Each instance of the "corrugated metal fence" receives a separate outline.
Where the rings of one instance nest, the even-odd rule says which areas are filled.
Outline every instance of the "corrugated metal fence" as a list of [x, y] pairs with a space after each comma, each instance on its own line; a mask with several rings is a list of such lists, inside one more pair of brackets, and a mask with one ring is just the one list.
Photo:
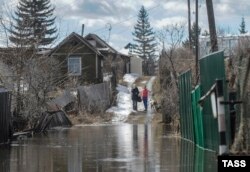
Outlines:
[[[217, 52], [204, 57], [199, 61], [200, 63], [201, 95], [202, 95], [206, 94], [211, 87], [215, 82], [216, 79], [221, 79], [225, 82], [223, 84], [224, 86], [224, 99], [228, 101], [228, 96], [226, 80], [225, 73], [224, 59], [224, 55], [223, 52]], [[218, 118], [214, 118], [212, 112], [211, 103], [210, 98], [209, 98], [205, 100], [203, 107], [202, 114], [203, 112], [204, 130], [204, 138], [205, 148], [207, 148], [213, 150], [218, 151], [219, 143], [218, 122]], [[227, 143], [230, 143], [231, 138], [230, 125], [230, 120], [229, 111], [227, 108], [226, 111], [225, 118], [226, 116]]]
[[203, 117], [200, 105], [198, 103], [201, 97], [201, 90], [199, 84], [192, 92], [192, 109], [194, 122], [194, 126], [195, 138], [194, 142], [198, 144], [200, 147], [204, 147], [204, 132], [203, 127], [204, 129], [203, 121]]
[[191, 95], [192, 87], [191, 76], [191, 72], [190, 70], [186, 72], [179, 76], [179, 83], [180, 101], [180, 111], [181, 119], [180, 117], [181, 127], [181, 136], [185, 138], [193, 141], [194, 139], [193, 116], [191, 104]]
[[10, 131], [11, 113], [11, 96], [10, 92], [9, 92], [2, 88], [0, 88], [0, 144], [8, 143], [10, 136]]
[[[196, 86], [192, 92], [191, 81], [191, 73], [192, 72], [188, 71], [179, 76], [179, 81], [180, 103], [180, 112], [181, 132], [181, 136], [187, 139], [192, 141], [201, 147], [212, 150], [218, 151], [219, 143], [218, 123], [218, 119], [213, 117], [211, 105], [210, 98], [205, 99], [203, 103], [202, 110], [198, 102], [202, 95], [206, 94], [213, 84], [215, 83], [216, 79], [222, 79], [224, 82], [224, 96], [225, 100], [228, 100], [228, 96], [225, 78], [224, 57], [223, 52], [217, 52], [204, 57], [199, 60], [200, 70], [200, 85]], [[226, 116], [227, 144], [231, 143], [231, 137], [230, 120], [229, 111], [226, 107]]]

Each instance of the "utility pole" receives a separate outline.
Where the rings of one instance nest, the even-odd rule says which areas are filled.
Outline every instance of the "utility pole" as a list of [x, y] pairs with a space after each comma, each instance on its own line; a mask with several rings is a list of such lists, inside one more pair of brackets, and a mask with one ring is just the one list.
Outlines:
[[199, 21], [198, 18], [198, 12], [199, 14], [198, 7], [199, 9], [198, 4], [198, 0], [196, 0], [195, 8], [196, 8], [195, 22], [196, 21], [195, 29], [196, 27], [195, 32], [195, 69], [196, 77], [196, 81], [197, 83], [199, 79], [199, 75], [198, 73], [199, 69], [198, 65], [199, 53], [199, 30], [198, 26], [199, 28], [198, 21]]
[[84, 26], [86, 25], [82, 24], [82, 30], [81, 34], [82, 38], [84, 34]]
[[213, 8], [213, 4], [212, 0], [206, 0], [207, 14], [208, 18], [209, 30], [210, 34], [211, 48], [212, 52], [218, 51], [217, 35], [216, 32], [215, 21]]
[[190, 50], [192, 50], [192, 46], [193, 46], [191, 43], [191, 22], [190, 9], [190, 0], [187, 0], [188, 4], [188, 26], [189, 40], [189, 46]]

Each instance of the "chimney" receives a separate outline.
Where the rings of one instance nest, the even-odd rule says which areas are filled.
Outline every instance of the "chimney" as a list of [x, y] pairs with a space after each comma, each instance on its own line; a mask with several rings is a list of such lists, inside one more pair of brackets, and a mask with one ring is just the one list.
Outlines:
[[82, 24], [82, 31], [81, 36], [85, 35], [84, 34], [84, 24]]

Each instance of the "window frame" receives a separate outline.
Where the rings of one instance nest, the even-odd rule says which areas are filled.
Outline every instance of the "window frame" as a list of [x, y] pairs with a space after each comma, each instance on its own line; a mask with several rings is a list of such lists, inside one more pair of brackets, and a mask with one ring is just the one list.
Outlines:
[[[68, 73], [70, 76], [81, 76], [82, 74], [82, 69], [81, 71], [82, 67], [82, 58], [79, 56], [69, 56], [67, 61]], [[69, 63], [70, 65], [70, 60], [72, 60], [73, 59], [78, 59], [79, 61], [80, 68], [80, 72], [78, 73], [74, 73], [70, 72], [70, 67]]]

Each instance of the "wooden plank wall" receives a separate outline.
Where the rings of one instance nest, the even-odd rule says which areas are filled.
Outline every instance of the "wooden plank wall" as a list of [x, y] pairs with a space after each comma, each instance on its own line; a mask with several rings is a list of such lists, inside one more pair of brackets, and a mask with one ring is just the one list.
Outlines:
[[0, 88], [0, 144], [8, 143], [10, 138], [10, 132], [11, 112], [11, 96], [10, 92], [9, 92], [2, 88]]

